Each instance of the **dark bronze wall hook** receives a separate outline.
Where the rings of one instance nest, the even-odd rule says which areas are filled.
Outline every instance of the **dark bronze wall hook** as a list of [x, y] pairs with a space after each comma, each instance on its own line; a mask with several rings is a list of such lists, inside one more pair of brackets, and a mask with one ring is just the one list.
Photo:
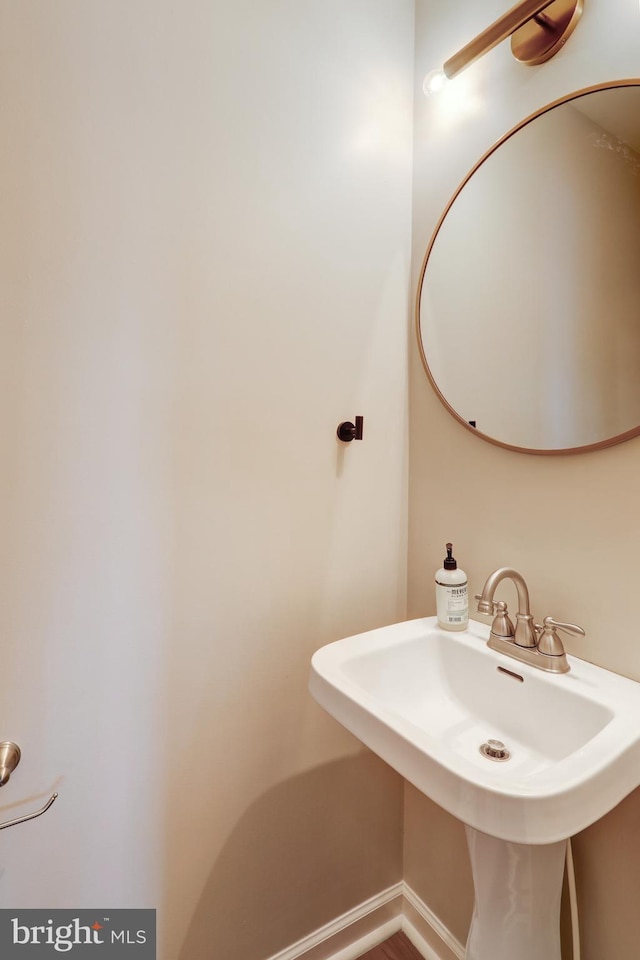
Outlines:
[[350, 442], [355, 439], [360, 441], [363, 437], [363, 416], [355, 416], [355, 424], [349, 421], [342, 422], [338, 425], [337, 432], [338, 438], [343, 442]]

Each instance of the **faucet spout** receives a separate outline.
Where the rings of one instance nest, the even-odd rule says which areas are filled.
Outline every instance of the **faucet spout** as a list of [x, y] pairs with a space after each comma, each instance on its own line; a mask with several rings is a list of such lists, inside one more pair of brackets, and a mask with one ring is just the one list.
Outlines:
[[523, 576], [513, 568], [504, 567], [496, 570], [487, 578], [478, 601], [477, 611], [484, 614], [492, 614], [494, 609], [494, 595], [497, 587], [504, 579], [511, 579], [517, 589], [518, 603], [518, 611], [516, 615], [516, 623], [514, 640], [516, 645], [524, 647], [536, 647], [537, 639], [530, 610], [529, 591]]

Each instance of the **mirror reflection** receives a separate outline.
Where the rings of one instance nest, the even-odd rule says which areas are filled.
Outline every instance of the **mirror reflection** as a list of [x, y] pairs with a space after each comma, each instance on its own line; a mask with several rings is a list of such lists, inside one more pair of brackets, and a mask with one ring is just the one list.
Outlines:
[[610, 444], [640, 434], [640, 81], [584, 92], [535, 116], [505, 137], [471, 172], [448, 206], [426, 254], [418, 302], [418, 332], [425, 367], [440, 397], [456, 417], [490, 441], [533, 452], [566, 452]]

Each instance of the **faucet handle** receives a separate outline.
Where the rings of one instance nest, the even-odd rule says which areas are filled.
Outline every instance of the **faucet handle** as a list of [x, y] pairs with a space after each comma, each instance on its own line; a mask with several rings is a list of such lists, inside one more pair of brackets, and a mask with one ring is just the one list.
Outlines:
[[478, 603], [478, 612], [487, 615], [493, 615], [494, 619], [491, 628], [492, 635], [511, 640], [513, 640], [515, 635], [515, 630], [512, 622], [508, 614], [507, 602], [501, 600], [497, 601], [482, 600], [482, 595], [475, 595], [475, 599], [482, 602]]
[[575, 624], [560, 622], [556, 621], [551, 617], [545, 617], [542, 624], [535, 624], [535, 627], [541, 634], [538, 645], [538, 649], [541, 654], [548, 656], [561, 656], [565, 653], [563, 644], [557, 633], [557, 630], [562, 630], [566, 632], [581, 636], [585, 636], [585, 632], [583, 628]]
[[515, 639], [515, 630], [512, 622], [508, 614], [508, 610], [506, 602], [502, 601], [498, 601], [494, 603], [495, 616], [491, 628], [491, 634], [497, 636], [511, 640]]
[[550, 617], [545, 617], [543, 623], [543, 627], [549, 625], [557, 629], [560, 629], [576, 635], [585, 636], [586, 634], [584, 629], [577, 624], [559, 622]]
[[495, 615], [498, 609], [498, 604], [503, 601], [485, 600], [481, 594], [475, 594], [474, 596], [475, 600], [479, 601], [477, 608], [477, 612], [487, 616]]

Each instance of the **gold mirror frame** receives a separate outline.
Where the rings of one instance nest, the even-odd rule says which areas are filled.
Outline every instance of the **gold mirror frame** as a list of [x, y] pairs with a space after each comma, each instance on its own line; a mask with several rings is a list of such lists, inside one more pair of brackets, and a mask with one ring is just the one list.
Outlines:
[[479, 438], [501, 448], [534, 455], [565, 455], [588, 452], [606, 448], [640, 436], [640, 423], [635, 427], [615, 436], [589, 444], [573, 447], [553, 449], [540, 449], [520, 446], [502, 441], [482, 432], [461, 417], [448, 401], [438, 386], [430, 370], [422, 342], [420, 309], [423, 285], [430, 254], [448, 213], [464, 188], [478, 170], [497, 150], [517, 133], [538, 118], [557, 107], [588, 94], [616, 88], [633, 87], [640, 87], [640, 78], [629, 78], [590, 86], [571, 93], [555, 100], [531, 114], [512, 128], [487, 150], [463, 179], [450, 199], [438, 221], [427, 248], [420, 271], [417, 288], [415, 314], [415, 326], [418, 346], [422, 363], [430, 383], [440, 401], [453, 417], [467, 430]]

